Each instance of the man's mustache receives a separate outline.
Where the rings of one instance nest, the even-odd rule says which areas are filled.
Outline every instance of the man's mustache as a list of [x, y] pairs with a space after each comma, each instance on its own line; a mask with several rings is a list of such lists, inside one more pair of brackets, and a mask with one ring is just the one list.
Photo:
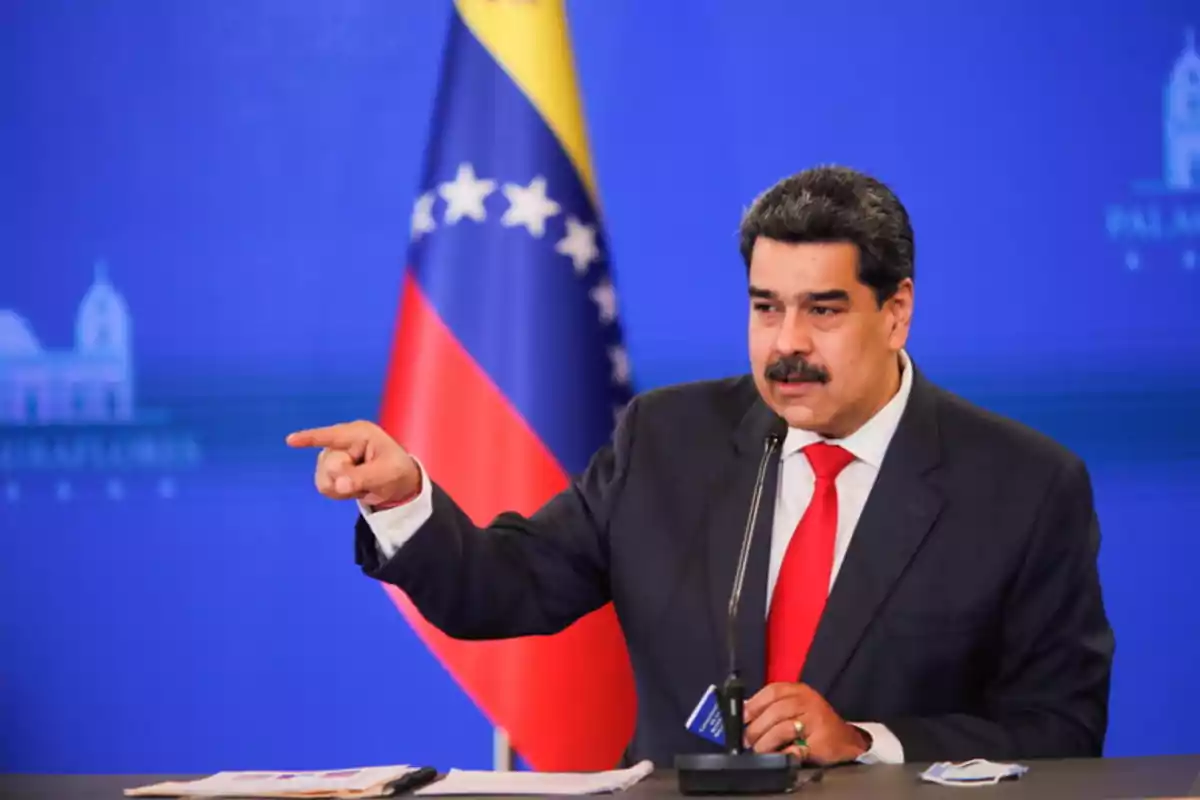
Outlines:
[[829, 373], [823, 368], [809, 363], [802, 355], [796, 354], [781, 357], [769, 365], [764, 372], [766, 379], [773, 381], [798, 383], [803, 382], [828, 383], [830, 379]]

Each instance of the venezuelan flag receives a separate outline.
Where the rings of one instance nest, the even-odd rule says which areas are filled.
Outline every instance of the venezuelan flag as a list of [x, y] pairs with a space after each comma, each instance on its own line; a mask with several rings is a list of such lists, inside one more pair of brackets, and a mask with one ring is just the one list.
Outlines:
[[[429, 473], [480, 526], [507, 509], [529, 514], [562, 489], [612, 433], [615, 414], [630, 398], [629, 368], [621, 334], [562, 0], [457, 0], [450, 25], [423, 180], [412, 214], [408, 263], [380, 424], [423, 461]], [[632, 732], [635, 709], [633, 681], [624, 642], [611, 606], [598, 610], [559, 635], [483, 643], [454, 641], [427, 624], [399, 589], [387, 587], [401, 612], [487, 717], [508, 734], [514, 750], [537, 770], [589, 770], [615, 767]]]

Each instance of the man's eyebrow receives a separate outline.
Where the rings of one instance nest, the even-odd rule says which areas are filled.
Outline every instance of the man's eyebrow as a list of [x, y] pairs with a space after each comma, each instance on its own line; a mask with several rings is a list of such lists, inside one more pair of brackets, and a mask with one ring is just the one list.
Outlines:
[[[841, 289], [833, 289], [820, 291], [801, 293], [797, 298], [803, 302], [814, 303], [836, 301], [849, 301], [850, 297], [848, 291]], [[775, 301], [779, 300], [779, 295], [773, 291], [750, 285], [749, 290], [750, 297]]]
[[847, 291], [840, 289], [822, 291], [807, 293], [806, 298], [809, 302], [848, 301], [850, 297]]

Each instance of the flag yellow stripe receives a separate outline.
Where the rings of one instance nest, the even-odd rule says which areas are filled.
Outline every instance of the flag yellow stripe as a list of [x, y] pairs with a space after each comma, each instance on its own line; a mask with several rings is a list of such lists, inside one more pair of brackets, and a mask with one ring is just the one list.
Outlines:
[[454, 0], [458, 13], [475, 36], [530, 100], [559, 141], [579, 176], [595, 207], [599, 207], [563, 0]]

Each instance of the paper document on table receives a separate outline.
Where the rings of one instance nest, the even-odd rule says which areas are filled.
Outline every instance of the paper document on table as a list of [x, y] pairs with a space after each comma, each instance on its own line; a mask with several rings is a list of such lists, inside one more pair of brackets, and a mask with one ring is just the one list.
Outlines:
[[224, 771], [193, 781], [168, 781], [125, 790], [124, 795], [134, 797], [248, 797], [277, 798], [343, 798], [347, 799], [383, 797], [404, 792], [425, 784], [437, 777], [437, 772], [432, 767], [390, 766], [318, 771], [284, 772], [250, 771]]
[[462, 795], [583, 795], [616, 792], [629, 788], [653, 772], [653, 763], [645, 760], [628, 769], [589, 773], [508, 772], [451, 770], [445, 777], [418, 790], [413, 794], [431, 796]]

